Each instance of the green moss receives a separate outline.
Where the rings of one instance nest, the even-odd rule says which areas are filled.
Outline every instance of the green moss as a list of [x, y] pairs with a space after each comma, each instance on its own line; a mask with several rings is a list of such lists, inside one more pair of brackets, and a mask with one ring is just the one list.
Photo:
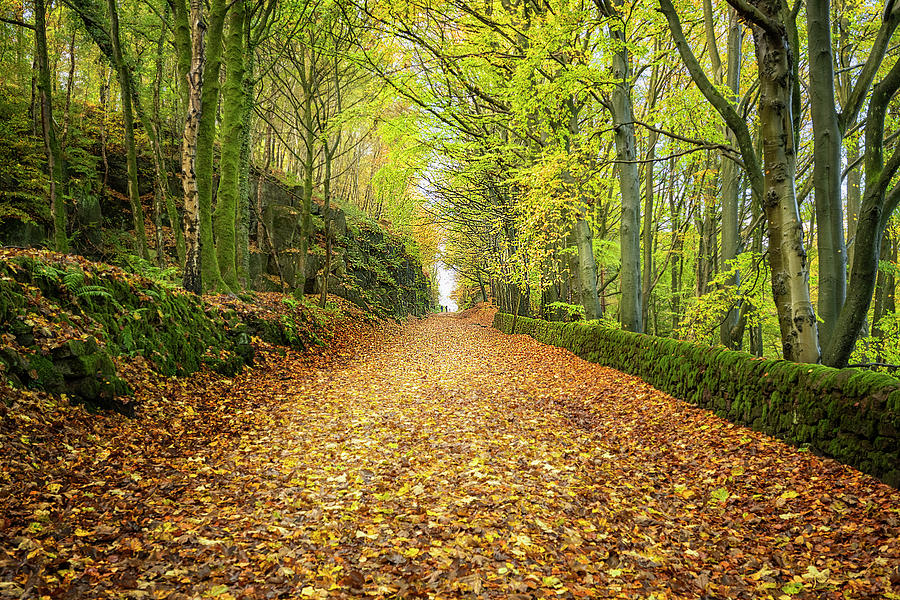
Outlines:
[[[796, 444], [808, 444], [812, 450], [838, 459], [878, 477], [895, 487], [900, 483], [900, 441], [896, 431], [900, 430], [900, 381], [884, 374], [854, 369], [837, 370], [826, 367], [779, 360], [760, 360], [748, 354], [606, 328], [598, 324], [549, 322], [520, 317], [516, 321], [517, 333], [527, 333], [539, 341], [568, 349], [589, 360], [641, 377], [659, 389], [714, 411], [721, 416]], [[493, 327], [508, 333], [512, 330], [513, 316], [497, 312]]]
[[30, 358], [28, 365], [32, 372], [33, 381], [32, 386], [52, 392], [61, 391], [63, 383], [63, 377], [59, 370], [57, 370], [52, 361], [43, 356], [37, 355]]

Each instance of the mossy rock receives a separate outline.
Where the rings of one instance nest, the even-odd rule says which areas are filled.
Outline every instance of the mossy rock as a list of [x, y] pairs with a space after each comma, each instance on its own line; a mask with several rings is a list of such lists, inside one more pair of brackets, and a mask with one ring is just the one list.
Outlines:
[[50, 359], [40, 355], [35, 355], [29, 358], [28, 363], [32, 380], [29, 384], [32, 387], [54, 393], [60, 393], [64, 392], [64, 380], [63, 376]]

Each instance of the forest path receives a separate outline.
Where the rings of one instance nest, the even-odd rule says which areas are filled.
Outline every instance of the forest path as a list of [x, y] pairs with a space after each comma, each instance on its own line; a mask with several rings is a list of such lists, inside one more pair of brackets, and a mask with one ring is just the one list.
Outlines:
[[397, 337], [328, 372], [320, 372], [299, 395], [287, 378], [285, 424], [242, 444], [234, 461], [254, 466], [237, 485], [263, 506], [260, 521], [288, 569], [272, 573], [296, 585], [292, 594], [342, 595], [528, 598], [537, 597], [712, 597], [722, 598], [782, 596], [824, 597], [825, 590], [839, 588], [851, 598], [893, 589], [890, 579], [900, 561], [900, 496], [872, 483], [851, 470], [805, 454], [668, 397], [635, 378], [587, 362], [523, 336], [506, 336], [487, 326], [490, 321], [441, 315], [407, 325]]
[[[145, 449], [121, 453], [105, 448], [78, 485], [94, 492], [78, 504], [97, 506], [93, 515], [68, 514], [54, 553], [68, 571], [68, 582], [53, 597], [202, 598], [582, 598], [891, 598], [900, 593], [900, 494], [851, 469], [807, 454], [668, 397], [633, 377], [595, 365], [521, 335], [507, 336], [489, 327], [489, 318], [442, 315], [414, 322], [363, 345], [343, 359], [314, 369], [292, 354], [208, 389], [210, 396], [256, 399], [255, 407], [234, 411], [235, 432], [217, 435], [186, 427], [177, 439], [125, 430], [121, 435]], [[197, 421], [217, 431], [212, 410]], [[43, 573], [45, 590], [59, 585]]]

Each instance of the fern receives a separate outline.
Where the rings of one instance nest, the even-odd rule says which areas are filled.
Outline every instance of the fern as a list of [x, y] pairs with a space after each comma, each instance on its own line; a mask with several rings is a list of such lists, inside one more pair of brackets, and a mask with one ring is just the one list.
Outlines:
[[77, 298], [86, 300], [93, 308], [93, 300], [98, 299], [102, 299], [108, 301], [114, 305], [117, 309], [122, 310], [122, 306], [114, 297], [108, 288], [101, 285], [85, 284], [86, 276], [84, 271], [80, 269], [74, 269], [64, 272], [62, 278], [62, 285], [68, 292]]
[[52, 280], [58, 280], [65, 275], [65, 271], [46, 263], [36, 262], [33, 269], [33, 273], [37, 276]]
[[125, 270], [148, 279], [157, 285], [164, 288], [173, 289], [180, 287], [177, 278], [177, 269], [174, 267], [169, 267], [161, 268], [138, 256], [129, 254], [124, 256], [122, 266]]
[[63, 286], [71, 293], [78, 295], [79, 291], [84, 288], [85, 274], [83, 271], [76, 269], [65, 272], [65, 273], [62, 279]]
[[102, 298], [110, 300], [117, 304], [108, 289], [98, 285], [87, 285], [81, 287], [75, 292], [78, 297], [83, 298]]

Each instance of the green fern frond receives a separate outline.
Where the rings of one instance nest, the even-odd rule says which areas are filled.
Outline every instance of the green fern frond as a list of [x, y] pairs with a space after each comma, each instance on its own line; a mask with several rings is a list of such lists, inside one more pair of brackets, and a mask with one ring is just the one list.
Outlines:
[[82, 270], [71, 270], [70, 271], [66, 271], [62, 279], [63, 286], [70, 292], [73, 293], [78, 294], [81, 289], [84, 288], [85, 274]]

